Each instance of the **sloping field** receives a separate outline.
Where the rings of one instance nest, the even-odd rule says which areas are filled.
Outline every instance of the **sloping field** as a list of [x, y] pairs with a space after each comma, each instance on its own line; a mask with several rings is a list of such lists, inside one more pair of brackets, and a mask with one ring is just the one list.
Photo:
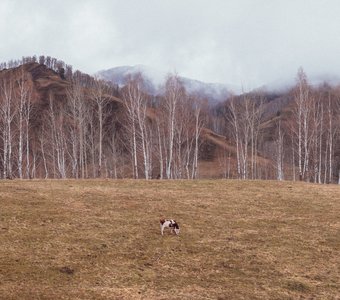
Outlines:
[[[0, 182], [0, 299], [339, 299], [340, 281], [340, 186], [268, 181], [135, 181], [131, 180], [107, 181], [4, 181]], [[175, 218], [182, 228], [179, 237], [168, 233], [161, 237], [158, 222], [160, 216]]]

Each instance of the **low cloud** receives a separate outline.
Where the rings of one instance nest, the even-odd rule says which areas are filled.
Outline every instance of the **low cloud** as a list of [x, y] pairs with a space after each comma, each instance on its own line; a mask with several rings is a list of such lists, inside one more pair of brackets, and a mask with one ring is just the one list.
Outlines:
[[159, 69], [177, 72], [181, 75], [208, 82], [217, 82], [234, 84], [252, 88], [265, 84], [279, 81], [286, 82], [294, 78], [298, 67], [303, 66], [309, 77], [318, 76], [339, 77], [340, 73], [340, 36], [337, 31], [340, 26], [340, 6], [336, 0], [320, 1], [268, 1], [262, 0], [220, 1], [167, 0], [113, 1], [49, 1], [43, 2], [35, 0], [2, 0], [0, 4], [2, 15], [0, 22], [0, 33], [2, 40], [0, 48], [0, 57], [3, 61], [19, 58], [24, 55], [41, 54], [50, 55], [59, 58], [81, 70], [90, 73], [117, 66], [142, 64]]

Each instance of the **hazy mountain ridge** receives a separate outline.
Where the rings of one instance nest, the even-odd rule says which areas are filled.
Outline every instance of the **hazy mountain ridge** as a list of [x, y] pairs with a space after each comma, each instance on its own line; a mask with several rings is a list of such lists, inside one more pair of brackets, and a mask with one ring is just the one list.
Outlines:
[[[266, 84], [254, 89], [254, 91], [263, 91], [267, 93], [286, 93], [290, 90], [296, 86], [296, 78], [292, 77], [288, 79], [277, 78], [279, 79], [271, 81]], [[340, 83], [340, 77], [335, 75], [327, 74], [320, 74], [307, 77], [308, 83], [311, 87], [318, 89], [317, 88], [325, 84], [334, 87], [338, 86]]]
[[[112, 82], [121, 86], [125, 85], [127, 76], [141, 73], [145, 81], [145, 84], [149, 93], [155, 95], [160, 94], [168, 73], [161, 71], [142, 65], [138, 65], [134, 66], [121, 66], [97, 72], [96, 75], [105, 80]], [[218, 83], [208, 83], [193, 79], [181, 76], [179, 76], [187, 91], [192, 94], [198, 94], [213, 102], [219, 102], [224, 100], [232, 93], [236, 94], [240, 93], [240, 89], [236, 86]]]

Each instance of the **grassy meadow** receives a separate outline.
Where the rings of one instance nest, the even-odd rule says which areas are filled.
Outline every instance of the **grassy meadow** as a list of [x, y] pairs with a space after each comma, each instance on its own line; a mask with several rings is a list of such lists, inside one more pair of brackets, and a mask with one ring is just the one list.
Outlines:
[[[14, 181], [0, 181], [0, 299], [281, 299], [340, 299], [340, 186], [270, 181], [205, 180], [194, 181], [76, 180]], [[182, 229], [179, 236], [172, 235], [167, 231], [164, 236], [160, 236], [159, 219], [163, 216], [176, 219]]]

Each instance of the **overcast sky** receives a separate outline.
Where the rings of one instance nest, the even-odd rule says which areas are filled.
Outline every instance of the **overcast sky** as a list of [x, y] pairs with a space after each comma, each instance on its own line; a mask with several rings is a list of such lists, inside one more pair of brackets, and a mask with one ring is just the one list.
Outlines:
[[180, 75], [209, 82], [217, 82], [241, 85], [253, 88], [264, 84], [294, 79], [298, 68], [302, 66], [310, 77], [317, 76], [340, 76], [340, 0], [334, 0], [123, 0], [52, 0], [0, 0], [0, 60], [5, 61], [35, 54], [50, 55], [62, 60], [80, 70], [91, 74], [97, 71], [117, 66], [142, 64], [170, 72], [177, 71]]

